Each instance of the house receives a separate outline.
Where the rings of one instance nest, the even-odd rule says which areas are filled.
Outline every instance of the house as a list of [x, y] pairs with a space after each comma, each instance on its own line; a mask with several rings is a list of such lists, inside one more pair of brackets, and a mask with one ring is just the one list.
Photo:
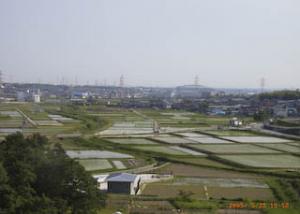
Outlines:
[[288, 105], [283, 105], [277, 104], [279, 105], [275, 105], [272, 109], [274, 114], [274, 116], [279, 117], [294, 117], [298, 115], [298, 111], [297, 108], [293, 107], [289, 107]]
[[107, 184], [107, 192], [110, 193], [120, 193], [125, 194], [136, 195], [139, 189], [140, 182], [141, 180], [139, 176], [137, 175], [126, 173], [113, 173], [115, 174], [111, 174], [106, 178]]
[[233, 118], [229, 121], [229, 126], [234, 127], [239, 127], [243, 125], [243, 121], [238, 119], [238, 118], [235, 117]]

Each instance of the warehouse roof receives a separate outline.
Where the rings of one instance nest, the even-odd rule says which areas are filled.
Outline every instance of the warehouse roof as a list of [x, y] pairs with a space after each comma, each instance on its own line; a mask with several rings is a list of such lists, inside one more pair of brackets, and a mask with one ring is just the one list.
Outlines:
[[115, 174], [110, 174], [107, 178], [106, 180], [109, 182], [134, 182], [137, 177], [137, 175], [126, 173], [113, 173]]

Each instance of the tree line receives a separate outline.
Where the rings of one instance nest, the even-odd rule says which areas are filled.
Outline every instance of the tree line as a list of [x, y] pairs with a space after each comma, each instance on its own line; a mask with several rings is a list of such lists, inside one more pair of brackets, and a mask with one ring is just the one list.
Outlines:
[[0, 213], [52, 214], [69, 213], [95, 213], [104, 205], [105, 197], [98, 189], [96, 180], [89, 175], [79, 163], [69, 158], [62, 147], [58, 144], [52, 145], [48, 143], [48, 139], [38, 134], [25, 138], [20, 132], [6, 137], [6, 139], [0, 143]]

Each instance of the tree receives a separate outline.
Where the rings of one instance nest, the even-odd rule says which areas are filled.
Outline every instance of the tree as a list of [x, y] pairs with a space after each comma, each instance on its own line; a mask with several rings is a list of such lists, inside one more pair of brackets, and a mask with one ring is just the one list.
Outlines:
[[267, 110], [261, 110], [257, 112], [256, 112], [253, 117], [255, 121], [263, 121], [261, 122], [265, 121], [271, 117], [271, 113]]
[[91, 177], [78, 162], [71, 159], [66, 155], [62, 147], [58, 143], [51, 148], [48, 147], [48, 139], [38, 134], [26, 138], [20, 133], [18, 133], [7, 137], [5, 141], [0, 144], [0, 212], [17, 213], [48, 213], [52, 214], [61, 213], [94, 213], [103, 205], [104, 197], [102, 193], [98, 190], [96, 180]]

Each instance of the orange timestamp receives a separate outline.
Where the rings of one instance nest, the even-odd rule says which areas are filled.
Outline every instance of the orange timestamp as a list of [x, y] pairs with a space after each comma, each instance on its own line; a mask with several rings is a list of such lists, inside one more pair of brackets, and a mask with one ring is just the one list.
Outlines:
[[286, 209], [290, 208], [290, 206], [289, 202], [253, 202], [249, 204], [250, 203], [238, 202], [230, 202], [228, 206], [229, 209], [243, 209], [247, 208], [256, 209], [262, 209], [269, 208], [273, 209], [280, 208]]

